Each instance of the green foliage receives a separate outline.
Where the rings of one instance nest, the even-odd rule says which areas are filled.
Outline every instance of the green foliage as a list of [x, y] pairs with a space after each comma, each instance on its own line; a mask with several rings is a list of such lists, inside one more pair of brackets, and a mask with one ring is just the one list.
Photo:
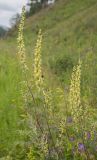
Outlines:
[[61, 58], [61, 55], [58, 59], [57, 57], [54, 62], [51, 62], [51, 69], [53, 69], [56, 74], [60, 75], [61, 73], [61, 75], [66, 72], [70, 72], [70, 69], [71, 71], [74, 65], [74, 63], [71, 57], [67, 56], [62, 56]]
[[30, 0], [30, 3], [29, 1], [28, 6], [30, 6], [30, 11], [28, 12], [28, 16], [30, 16], [38, 12], [42, 9], [43, 6], [47, 6], [45, 5], [47, 2], [47, 0], [40, 0], [42, 1], [34, 0]]
[[[27, 79], [25, 79], [24, 73], [21, 71], [17, 56], [13, 53], [17, 53], [16, 46], [16, 40], [12, 37], [4, 41], [0, 41], [0, 93], [2, 93], [0, 96], [0, 159], [11, 159], [15, 160], [20, 159], [37, 159], [42, 160], [47, 159], [51, 160], [64, 159], [80, 160], [91, 159], [96, 160], [97, 154], [97, 133], [96, 135], [97, 127], [97, 113], [96, 109], [97, 99], [97, 93], [96, 89], [97, 79], [96, 73], [97, 67], [96, 63], [97, 59], [96, 51], [97, 49], [96, 41], [97, 41], [96, 33], [97, 24], [95, 20], [97, 16], [96, 11], [97, 9], [96, 0], [90, 1], [91, 0], [79, 1], [78, 0], [72, 1], [67, 1], [61, 0], [56, 3], [54, 7], [48, 10], [40, 12], [40, 17], [31, 17], [26, 22], [26, 26], [24, 29], [24, 39], [28, 53], [26, 53], [26, 63], [29, 70], [27, 70]], [[75, 72], [76, 70], [76, 65], [78, 62], [79, 56], [83, 63], [81, 69], [82, 74], [81, 79], [81, 96], [80, 94], [81, 102], [81, 113], [79, 112], [80, 117], [77, 117], [77, 121], [74, 121], [74, 112], [71, 116], [70, 105], [68, 102], [68, 96], [72, 69], [75, 65]], [[34, 63], [34, 55], [31, 54], [34, 49], [36, 38], [40, 27], [43, 31], [42, 61], [43, 61], [42, 71], [43, 87], [41, 92], [38, 92], [34, 84], [32, 64]], [[63, 82], [61, 87], [59, 79], [63, 75]], [[74, 93], [74, 98], [77, 93], [75, 87], [73, 87]], [[68, 88], [66, 90], [62, 89], [62, 85]], [[78, 77], [75, 76], [73, 82], [75, 82]], [[22, 97], [21, 91], [24, 91], [24, 97]], [[32, 92], [34, 96], [34, 102], [33, 100], [31, 94]], [[93, 26], [89, 24], [93, 21]], [[57, 71], [57, 75], [53, 74]], [[48, 123], [50, 127], [50, 132], [49, 130]], [[29, 86], [31, 92], [29, 93]], [[46, 104], [44, 109], [45, 102]], [[14, 35], [16, 35], [15, 31]], [[79, 86], [78, 82], [77, 86]]]

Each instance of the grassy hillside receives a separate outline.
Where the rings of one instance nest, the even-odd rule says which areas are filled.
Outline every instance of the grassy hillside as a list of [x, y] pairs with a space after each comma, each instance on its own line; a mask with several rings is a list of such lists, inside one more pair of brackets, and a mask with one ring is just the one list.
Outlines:
[[[47, 8], [43, 10], [37, 14], [27, 19], [25, 25], [24, 31], [25, 41], [28, 58], [28, 62], [31, 62], [33, 59], [33, 54], [38, 32], [41, 27], [43, 34], [42, 56], [43, 64], [43, 74], [46, 78], [48, 84], [50, 80], [50, 84], [55, 90], [58, 85], [63, 87], [65, 91], [65, 94], [67, 94], [69, 85], [70, 83], [70, 79], [73, 67], [78, 63], [79, 57], [82, 61], [82, 96], [88, 101], [91, 106], [95, 108], [97, 104], [97, 44], [96, 46], [97, 40], [97, 0], [59, 0], [56, 4]], [[17, 55], [16, 56], [17, 50], [17, 31], [14, 31], [11, 36], [6, 39], [0, 41], [0, 102], [0, 157], [6, 154], [8, 150], [12, 148], [13, 144], [19, 142], [19, 137], [17, 133], [19, 120], [20, 120], [21, 98], [19, 90], [19, 86], [21, 81], [21, 73], [18, 66]]]

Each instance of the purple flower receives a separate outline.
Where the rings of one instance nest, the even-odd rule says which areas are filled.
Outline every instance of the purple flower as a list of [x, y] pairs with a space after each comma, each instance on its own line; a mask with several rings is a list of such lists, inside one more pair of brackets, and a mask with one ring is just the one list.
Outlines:
[[88, 131], [86, 135], [87, 139], [90, 139], [91, 137], [91, 133], [89, 132]]
[[69, 118], [68, 116], [66, 122], [68, 123], [72, 123], [73, 119], [72, 121], [72, 117], [69, 116]]
[[79, 152], [83, 152], [85, 149], [85, 147], [83, 143], [78, 143], [78, 148]]

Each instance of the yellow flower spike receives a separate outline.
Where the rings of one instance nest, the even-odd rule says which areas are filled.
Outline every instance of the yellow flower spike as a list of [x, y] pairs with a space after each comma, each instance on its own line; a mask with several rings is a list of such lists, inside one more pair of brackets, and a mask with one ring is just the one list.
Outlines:
[[43, 83], [42, 75], [41, 62], [41, 51], [42, 41], [42, 37], [41, 28], [39, 31], [37, 40], [35, 49], [34, 58], [34, 79], [36, 88], [40, 91]]
[[71, 113], [76, 120], [78, 116], [78, 115], [81, 110], [81, 106], [80, 93], [80, 88], [81, 74], [81, 61], [79, 61], [79, 64], [75, 67], [73, 69], [73, 73], [72, 74], [70, 87], [69, 98], [69, 102]]
[[48, 154], [48, 142], [46, 133], [44, 133], [41, 139], [41, 149], [45, 156], [46, 155]]
[[25, 51], [26, 53], [25, 48], [24, 40], [23, 31], [24, 27], [25, 13], [25, 7], [23, 7], [22, 12], [21, 18], [18, 31], [18, 39], [17, 37], [18, 45], [18, 53], [17, 53], [22, 69], [22, 70], [24, 73], [27, 69], [28, 71], [28, 68], [26, 62], [26, 55]]
[[[26, 53], [24, 39], [23, 31], [24, 29], [25, 13], [26, 11], [25, 12], [25, 7], [23, 7], [22, 10], [21, 19], [19, 25], [18, 32], [18, 36], [17, 40], [18, 44], [18, 51], [17, 55], [20, 65], [21, 69], [23, 73], [23, 76], [27, 77], [27, 71], [28, 69], [26, 61]], [[21, 89], [20, 92], [21, 90], [22, 99], [23, 97], [23, 102], [25, 106], [27, 105], [27, 101], [29, 96], [28, 94], [27, 83], [28, 83], [26, 79], [21, 82], [21, 87], [20, 85]]]
[[52, 99], [52, 95], [51, 90], [46, 91], [44, 90], [43, 89], [43, 94], [45, 103], [47, 107], [48, 113], [49, 123], [53, 118], [53, 108]]

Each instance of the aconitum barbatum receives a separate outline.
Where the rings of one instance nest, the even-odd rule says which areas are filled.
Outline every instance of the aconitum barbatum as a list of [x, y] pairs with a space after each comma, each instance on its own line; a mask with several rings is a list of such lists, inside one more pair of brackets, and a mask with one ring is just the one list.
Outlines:
[[70, 87], [69, 98], [69, 104], [71, 112], [71, 114], [75, 120], [78, 118], [81, 110], [81, 104], [80, 93], [81, 93], [80, 89], [81, 75], [81, 62], [80, 60], [77, 66], [73, 68], [73, 73], [72, 74]]
[[26, 52], [24, 40], [23, 30], [24, 30], [25, 12], [26, 14], [25, 7], [24, 8], [23, 6], [22, 11], [21, 17], [18, 30], [18, 36], [17, 40], [18, 44], [18, 51], [17, 55], [20, 65], [20, 70], [21, 70], [23, 74], [23, 81], [21, 83], [21, 87], [20, 85], [21, 90], [21, 94], [24, 102], [25, 107], [27, 104], [28, 94], [27, 83], [28, 83], [26, 79], [24, 79], [26, 76], [27, 78], [28, 65], [27, 67], [26, 56]]
[[34, 54], [34, 79], [35, 85], [38, 90], [39, 91], [40, 91], [43, 84], [42, 72], [41, 61], [41, 51], [42, 41], [42, 37], [41, 28], [39, 31], [37, 40]]
[[20, 65], [21, 63], [22, 70], [24, 73], [27, 69], [28, 71], [28, 68], [26, 62], [26, 54], [24, 40], [23, 31], [24, 27], [25, 15], [25, 7], [23, 7], [22, 12], [21, 18], [18, 31], [18, 39], [17, 37], [18, 45], [18, 53], [17, 54], [19, 59]]

